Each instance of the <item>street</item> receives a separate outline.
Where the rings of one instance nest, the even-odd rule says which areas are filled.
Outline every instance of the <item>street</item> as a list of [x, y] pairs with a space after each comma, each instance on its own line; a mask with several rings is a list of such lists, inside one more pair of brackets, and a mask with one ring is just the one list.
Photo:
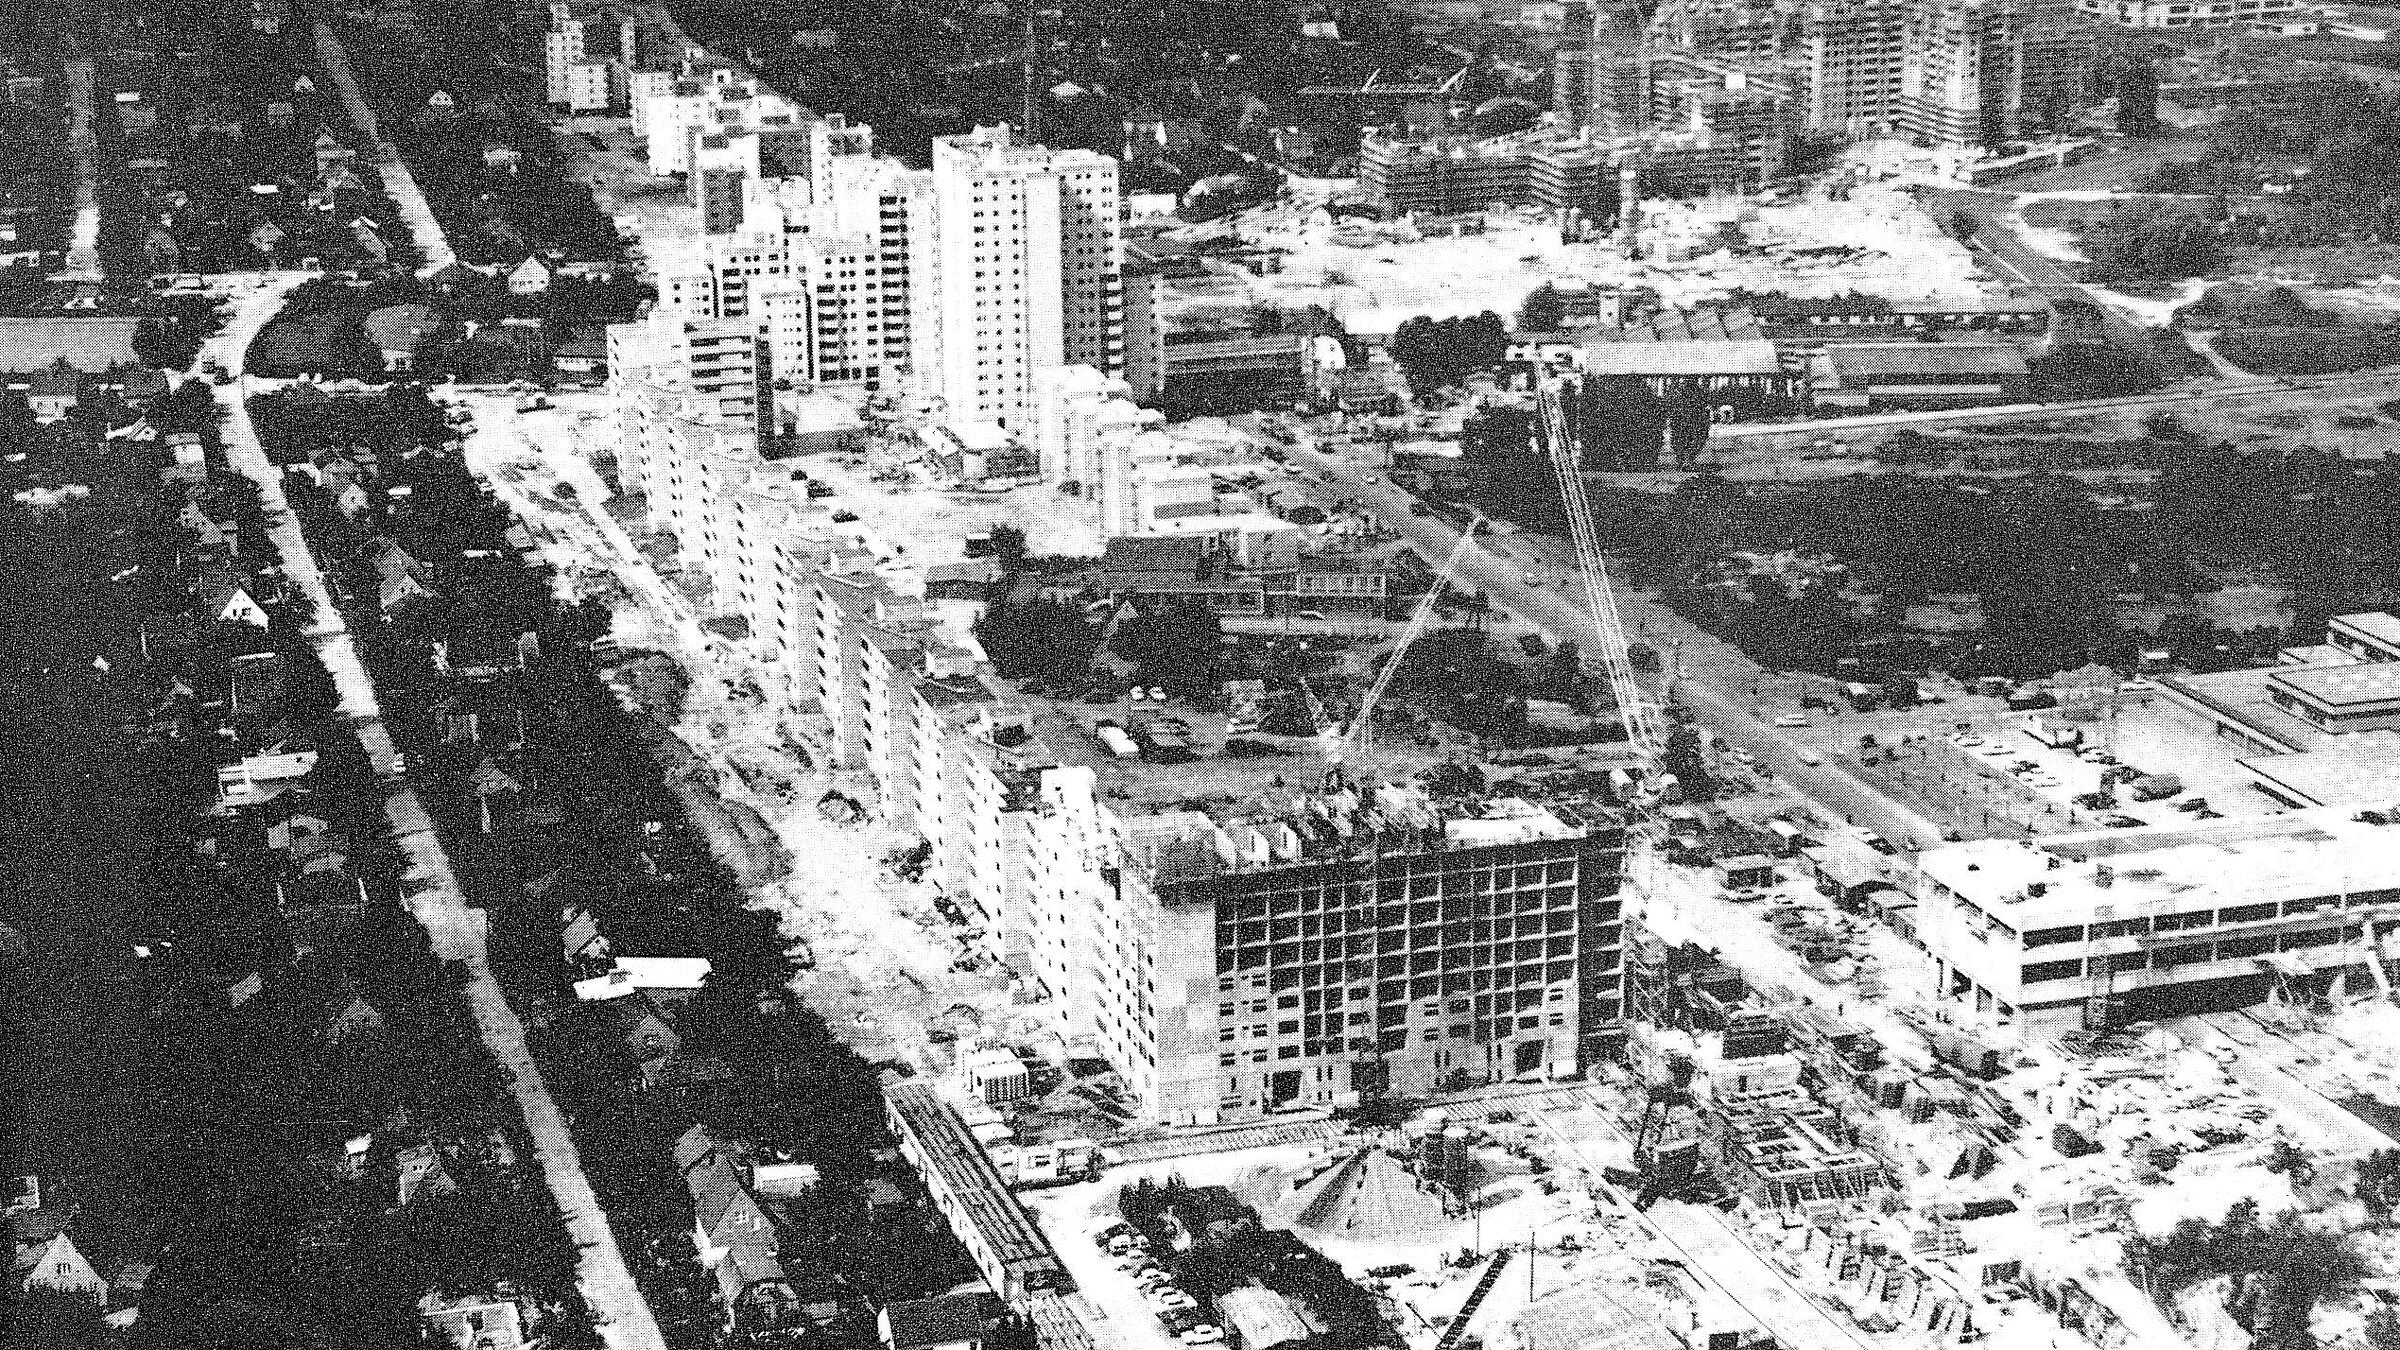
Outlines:
[[[482, 917], [467, 907], [450, 863], [415, 790], [402, 773], [374, 688], [283, 493], [281, 477], [257, 438], [246, 406], [253, 387], [266, 387], [244, 375], [233, 396], [225, 433], [228, 461], [257, 485], [261, 506], [285, 573], [315, 605], [316, 619], [308, 632], [370, 761], [387, 788], [386, 809], [395, 840], [410, 863], [405, 878], [416, 888], [407, 901], [440, 959], [461, 962], [469, 973], [465, 991], [484, 1043], [508, 1075], [509, 1087], [532, 1138], [545, 1181], [580, 1252], [581, 1284], [604, 1339], [617, 1350], [652, 1350], [665, 1344], [585, 1175], [562, 1113], [548, 1092], [526, 1046], [523, 1026], [503, 997], [488, 963]], [[203, 353], [237, 370], [249, 345], [304, 276], [283, 273], [236, 299], [234, 316]]]
[[[1630, 638], [1664, 652], [1680, 647], [1686, 674], [1674, 684], [1677, 697], [1719, 738], [1756, 756], [1759, 764], [1835, 818], [1874, 830], [1896, 843], [1912, 839], [1928, 846], [1942, 837], [1938, 825], [1869, 788], [1830, 761], [1814, 766], [1801, 761], [1799, 749], [1751, 712], [1752, 690], [1767, 673], [1732, 646], [1704, 632], [1649, 595], [1620, 587], [1616, 596]], [[1598, 642], [1592, 622], [1570, 586], [1528, 586], [1523, 579], [1529, 553], [1539, 564], [1535, 573], [1563, 579], [1572, 576], [1572, 551], [1566, 540], [1526, 533], [1506, 536], [1507, 557], [1493, 553], [1494, 537], [1486, 533], [1460, 562], [1457, 580], [1463, 588], [1481, 589], [1493, 602], [1541, 630], [1552, 643], [1570, 639], [1589, 652]], [[1287, 451], [1296, 463], [1331, 474], [1343, 494], [1357, 498], [1437, 570], [1455, 547], [1460, 532], [1439, 517], [1411, 515], [1411, 494], [1387, 481], [1368, 482], [1367, 470], [1304, 443]]]

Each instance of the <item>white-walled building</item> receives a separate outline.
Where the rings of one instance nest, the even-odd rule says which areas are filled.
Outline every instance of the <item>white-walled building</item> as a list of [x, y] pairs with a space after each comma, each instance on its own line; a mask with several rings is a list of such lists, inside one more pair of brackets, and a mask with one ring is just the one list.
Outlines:
[[592, 54], [587, 45], [590, 20], [577, 14], [573, 6], [560, 0], [549, 7], [550, 27], [544, 40], [546, 101], [571, 112], [605, 112], [616, 98], [620, 64]]
[[911, 214], [912, 362], [923, 389], [943, 398], [952, 419], [989, 421], [1020, 430], [1033, 420], [1036, 371], [1068, 364], [1088, 365], [1113, 376], [1124, 366], [1117, 164], [1105, 155], [1016, 144], [1006, 125], [935, 140], [926, 209]]

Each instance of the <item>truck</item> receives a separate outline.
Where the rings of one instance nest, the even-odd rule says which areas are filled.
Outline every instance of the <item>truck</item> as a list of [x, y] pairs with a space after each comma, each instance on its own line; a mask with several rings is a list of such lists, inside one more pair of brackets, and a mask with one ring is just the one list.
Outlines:
[[2154, 801], [2173, 796], [2184, 788], [2178, 776], [2171, 774], [2151, 774], [2135, 780], [2131, 788], [2131, 796], [2138, 801]]
[[2022, 728], [2025, 733], [2044, 745], [2054, 748], [2071, 748], [2081, 745], [2083, 734], [2081, 728], [2037, 716], [2028, 716], [2023, 720]]

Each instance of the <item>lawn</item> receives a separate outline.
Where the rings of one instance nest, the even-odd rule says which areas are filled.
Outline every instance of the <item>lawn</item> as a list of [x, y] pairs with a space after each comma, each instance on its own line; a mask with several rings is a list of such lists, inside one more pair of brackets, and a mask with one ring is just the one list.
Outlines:
[[358, 314], [331, 310], [281, 317], [270, 323], [254, 342], [244, 364], [249, 373], [272, 378], [286, 378], [310, 372], [344, 373], [357, 363], [367, 344]]

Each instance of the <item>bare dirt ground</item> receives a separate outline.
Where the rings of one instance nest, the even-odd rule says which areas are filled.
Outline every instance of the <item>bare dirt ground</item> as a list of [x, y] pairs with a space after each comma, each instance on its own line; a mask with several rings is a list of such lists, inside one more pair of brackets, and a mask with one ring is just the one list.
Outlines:
[[593, 397], [564, 399], [560, 408], [521, 415], [496, 397], [474, 399], [479, 431], [469, 439], [468, 461], [537, 532], [546, 556], [564, 577], [613, 578], [631, 600], [619, 606], [621, 643], [637, 638], [677, 659], [692, 679], [677, 733], [718, 770], [724, 799], [757, 810], [798, 865], [791, 874], [753, 889], [753, 905], [776, 914], [791, 951], [814, 965], [795, 978], [794, 987], [844, 1040], [872, 1061], [897, 1060], [935, 1071], [944, 1052], [927, 1033], [944, 1013], [962, 1003], [987, 1025], [1017, 1016], [1006, 978], [973, 958], [965, 933], [934, 910], [929, 884], [903, 881], [884, 862], [915, 839], [880, 824], [836, 825], [816, 809], [828, 789], [862, 790], [853, 777], [821, 771], [784, 724], [753, 698], [735, 691], [744, 667], [698, 622], [706, 615], [659, 573], [609, 506], [613, 490], [591, 466], [589, 451], [606, 426], [589, 420]]

